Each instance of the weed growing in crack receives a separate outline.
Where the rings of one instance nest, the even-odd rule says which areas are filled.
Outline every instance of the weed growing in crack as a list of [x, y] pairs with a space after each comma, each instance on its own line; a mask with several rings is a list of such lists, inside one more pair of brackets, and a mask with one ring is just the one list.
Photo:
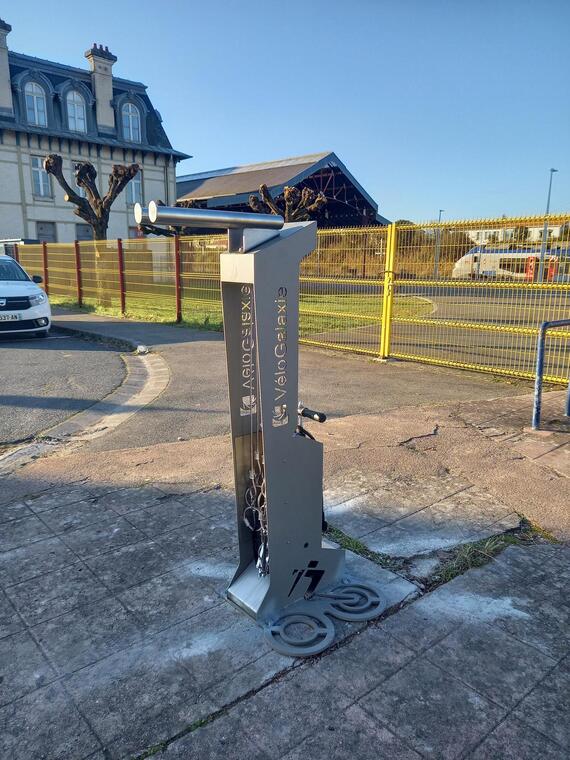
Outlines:
[[351, 537], [340, 530], [329, 524], [328, 528], [325, 534], [326, 537], [338, 544], [343, 548], [361, 556], [385, 568], [392, 570], [398, 570], [402, 568], [404, 562], [399, 558], [393, 558], [388, 555], [372, 551], [366, 547], [366, 545], [357, 539]]

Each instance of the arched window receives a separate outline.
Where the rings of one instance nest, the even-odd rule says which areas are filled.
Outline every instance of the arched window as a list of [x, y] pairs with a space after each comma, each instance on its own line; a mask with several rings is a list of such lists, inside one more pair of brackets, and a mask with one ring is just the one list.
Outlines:
[[80, 132], [86, 132], [86, 112], [85, 101], [82, 95], [76, 90], [70, 90], [67, 95], [66, 99], [67, 107], [68, 126], [71, 131]]
[[24, 89], [25, 97], [27, 123], [40, 126], [47, 126], [47, 120], [46, 99], [44, 90], [40, 85], [32, 81], [26, 84]]
[[123, 135], [128, 141], [139, 143], [141, 142], [141, 123], [139, 110], [133, 103], [125, 103], [122, 107], [122, 119]]

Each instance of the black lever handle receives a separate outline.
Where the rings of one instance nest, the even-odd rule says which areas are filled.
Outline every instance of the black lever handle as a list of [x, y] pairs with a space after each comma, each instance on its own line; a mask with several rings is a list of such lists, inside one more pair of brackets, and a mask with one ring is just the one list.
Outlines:
[[326, 420], [326, 415], [323, 413], [315, 411], [305, 407], [299, 407], [299, 414], [303, 417], [313, 420], [320, 423], [324, 423]]

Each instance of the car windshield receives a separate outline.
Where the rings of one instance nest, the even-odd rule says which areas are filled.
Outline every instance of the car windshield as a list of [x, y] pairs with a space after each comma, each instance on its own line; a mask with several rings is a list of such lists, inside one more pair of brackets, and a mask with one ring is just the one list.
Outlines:
[[15, 261], [8, 259], [0, 259], [0, 281], [28, 281], [29, 279], [27, 275], [24, 271]]

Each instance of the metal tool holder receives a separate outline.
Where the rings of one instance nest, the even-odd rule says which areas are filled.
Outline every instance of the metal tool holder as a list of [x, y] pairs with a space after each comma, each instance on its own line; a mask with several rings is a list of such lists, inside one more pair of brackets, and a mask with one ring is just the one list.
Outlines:
[[324, 422], [324, 415], [298, 406], [299, 265], [316, 246], [316, 222], [287, 223], [279, 216], [164, 207], [151, 202], [148, 208], [135, 207], [136, 223], [228, 229], [228, 252], [221, 254], [220, 265], [225, 341], [226, 345], [240, 561], [226, 597], [260, 623], [275, 650], [291, 656], [305, 656], [321, 652], [335, 640], [332, 618], [350, 621], [370, 620], [385, 610], [385, 604], [375, 587], [346, 576], [344, 550], [323, 537], [323, 448], [302, 425], [303, 416]]

